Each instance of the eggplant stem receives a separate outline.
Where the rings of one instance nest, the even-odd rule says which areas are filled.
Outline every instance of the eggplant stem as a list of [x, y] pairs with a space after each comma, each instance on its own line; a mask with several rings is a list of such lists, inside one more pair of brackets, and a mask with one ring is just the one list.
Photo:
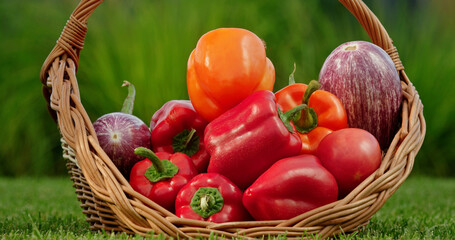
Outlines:
[[136, 93], [134, 85], [129, 82], [125, 80], [122, 85], [122, 87], [128, 86], [128, 94], [124, 101], [121, 111], [121, 112], [129, 114], [132, 114], [133, 112], [135, 97]]

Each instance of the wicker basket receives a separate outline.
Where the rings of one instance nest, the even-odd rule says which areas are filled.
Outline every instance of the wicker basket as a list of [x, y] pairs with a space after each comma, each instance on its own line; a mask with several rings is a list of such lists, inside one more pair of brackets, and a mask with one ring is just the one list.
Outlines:
[[82, 208], [91, 229], [144, 235], [159, 234], [169, 237], [187, 238], [192, 237], [205, 237], [215, 234], [227, 237], [243, 236], [247, 238], [274, 236], [286, 234], [288, 238], [307, 236], [307, 234], [317, 234], [323, 238], [330, 237], [341, 232], [352, 232], [367, 224], [369, 220], [383, 205], [388, 198], [396, 191], [411, 172], [415, 157], [422, 144], [425, 134], [425, 122], [422, 111], [423, 106], [416, 90], [406, 75], [396, 49], [384, 28], [376, 17], [361, 0], [339, 0], [357, 18], [374, 43], [383, 48], [392, 58], [400, 75], [404, 98], [402, 104], [402, 124], [388, 149], [384, 154], [380, 168], [357, 187], [345, 198], [303, 214], [289, 220], [233, 222], [219, 224], [178, 218], [173, 214], [133, 190], [127, 181], [120, 173], [99, 145], [93, 126], [81, 102], [76, 75], [80, 53], [84, 44], [87, 20], [102, 0], [82, 0], [71, 15], [56, 45], [44, 63], [41, 72], [43, 91], [51, 114], [57, 122], [62, 138], [63, 157], [67, 160], [67, 166]]

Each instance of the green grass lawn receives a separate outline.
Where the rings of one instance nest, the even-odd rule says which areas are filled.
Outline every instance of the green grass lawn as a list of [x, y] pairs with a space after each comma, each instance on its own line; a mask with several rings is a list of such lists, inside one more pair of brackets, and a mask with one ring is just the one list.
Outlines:
[[[67, 178], [0, 178], [0, 235], [2, 239], [126, 239], [127, 235], [111, 235], [106, 233], [94, 232], [89, 231], [72, 186], [72, 182]], [[368, 226], [362, 231], [349, 235], [340, 236], [336, 239], [451, 239], [455, 234], [455, 179], [433, 178], [417, 176], [411, 176], [375, 215]], [[143, 238], [133, 235], [132, 239], [141, 239]]]

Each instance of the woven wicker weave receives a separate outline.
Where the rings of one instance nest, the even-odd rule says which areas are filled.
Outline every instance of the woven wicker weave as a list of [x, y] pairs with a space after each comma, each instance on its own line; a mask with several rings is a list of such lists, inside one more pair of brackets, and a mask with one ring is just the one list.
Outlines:
[[208, 236], [212, 233], [229, 237], [243, 236], [247, 237], [274, 236], [285, 234], [288, 238], [299, 237], [306, 234], [316, 234], [325, 238], [341, 232], [351, 232], [368, 223], [370, 218], [380, 209], [388, 198], [396, 191], [411, 172], [415, 157], [422, 144], [425, 134], [425, 121], [423, 115], [423, 106], [416, 90], [406, 75], [395, 47], [381, 23], [361, 0], [339, 0], [357, 18], [374, 43], [383, 48], [392, 58], [401, 77], [403, 95], [402, 110], [402, 124], [382, 160], [380, 168], [343, 199], [321, 207], [288, 220], [235, 222], [219, 224], [178, 218], [172, 213], [134, 191], [99, 145], [93, 126], [81, 102], [76, 75], [80, 53], [84, 44], [87, 20], [102, 0], [82, 0], [70, 17], [56, 45], [44, 63], [41, 73], [44, 95], [48, 102], [50, 112], [58, 124], [62, 139], [63, 157], [68, 160], [67, 166], [83, 210], [91, 229], [146, 235], [152, 233], [172, 237], [186, 238], [200, 236]]

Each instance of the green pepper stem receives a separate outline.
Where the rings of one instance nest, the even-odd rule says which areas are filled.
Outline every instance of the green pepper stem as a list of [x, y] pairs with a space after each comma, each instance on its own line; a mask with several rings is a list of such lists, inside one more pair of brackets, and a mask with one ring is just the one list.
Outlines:
[[134, 150], [135, 155], [136, 154], [147, 158], [152, 162], [154, 168], [155, 168], [158, 173], [163, 173], [165, 170], [164, 164], [162, 162], [154, 152], [144, 147], [139, 147]]
[[315, 111], [307, 106], [306, 108], [302, 109], [299, 115], [293, 119], [292, 120], [297, 131], [301, 133], [307, 133], [309, 132], [317, 126], [318, 118], [317, 120], [317, 115]]
[[207, 218], [214, 214], [218, 212], [223, 208], [224, 202], [223, 197], [218, 189], [213, 187], [200, 187], [194, 194], [191, 200], [190, 205], [194, 212], [204, 218]]
[[192, 128], [187, 137], [184, 143], [183, 147], [186, 148], [193, 138], [196, 132], [197, 131], [193, 128]]
[[301, 110], [300, 114], [296, 116], [293, 120], [294, 125], [299, 132], [302, 133], [307, 133], [316, 127], [318, 122], [317, 118], [317, 114], [315, 112], [313, 108], [308, 107], [308, 103], [311, 96], [315, 91], [319, 89], [321, 85], [318, 81], [314, 80], [312, 80], [308, 85], [305, 92], [303, 96], [302, 103], [306, 105], [306, 107]]
[[128, 86], [128, 94], [124, 101], [121, 111], [121, 112], [131, 114], [133, 113], [134, 104], [136, 91], [134, 85], [129, 82], [125, 80], [122, 85], [122, 87]]
[[196, 133], [196, 129], [190, 129], [192, 130], [185, 129], [184, 130], [173, 137], [172, 141], [172, 145], [174, 152], [180, 152], [184, 153], [190, 157], [199, 151], [199, 144], [200, 142], [199, 137]]
[[212, 197], [209, 195], [203, 195], [205, 196], [201, 197], [200, 204], [200, 206], [203, 211], [207, 211], [209, 209], [211, 201], [214, 201], [213, 197]]
[[303, 103], [308, 105], [309, 98], [310, 98], [313, 93], [321, 87], [321, 85], [318, 81], [314, 80], [311, 80], [307, 87], [307, 88], [303, 96], [302, 104]]
[[301, 110], [309, 107], [305, 104], [301, 104], [284, 113], [281, 110], [277, 105], [277, 108], [278, 114], [281, 120], [289, 132], [293, 134], [294, 130], [290, 122], [295, 118], [296, 118], [296, 115], [300, 113]]

